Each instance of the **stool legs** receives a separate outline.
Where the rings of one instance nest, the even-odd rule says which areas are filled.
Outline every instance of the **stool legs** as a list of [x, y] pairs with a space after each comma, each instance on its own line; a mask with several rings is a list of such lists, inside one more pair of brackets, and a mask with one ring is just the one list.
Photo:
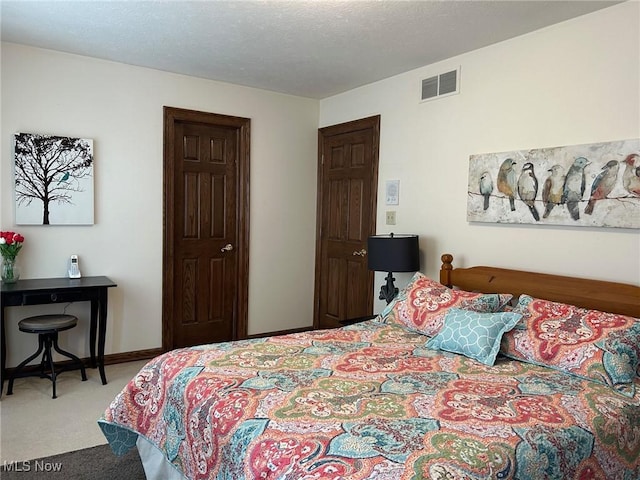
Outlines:
[[42, 335], [39, 335], [39, 343], [38, 350], [31, 356], [26, 359], [22, 362], [15, 368], [13, 373], [10, 377], [7, 392], [7, 396], [12, 394], [14, 380], [17, 373], [26, 365], [31, 361], [36, 358], [42, 353], [44, 346], [44, 340]]
[[[11, 376], [8, 384], [7, 396], [12, 394], [14, 380], [18, 373], [30, 362], [39, 356], [43, 352], [40, 367], [41, 372], [40, 376], [44, 378], [48, 378], [52, 381], [53, 389], [52, 399], [57, 398], [56, 389], [56, 383], [57, 375], [62, 372], [56, 372], [52, 356], [52, 348], [60, 354], [73, 360], [80, 366], [82, 381], [87, 381], [86, 371], [83, 363], [77, 356], [60, 348], [58, 344], [58, 332], [38, 334], [39, 343], [38, 350], [32, 355], [18, 365]], [[50, 371], [50, 375], [45, 373], [47, 366]]]
[[83, 362], [75, 355], [60, 348], [58, 344], [58, 333], [56, 332], [53, 338], [53, 346], [56, 351], [60, 354], [72, 359], [80, 366], [82, 381], [87, 381], [86, 371]]
[[[51, 349], [52, 345], [52, 336], [58, 334], [46, 334], [44, 339], [45, 343], [45, 352], [43, 356], [42, 364], [47, 363], [50, 369], [51, 373], [49, 377], [51, 379], [53, 388], [53, 393], [52, 397], [53, 399], [57, 398], [56, 391], [56, 379], [57, 375], [55, 371], [54, 362], [53, 362]], [[47, 377], [46, 373], [44, 376]]]

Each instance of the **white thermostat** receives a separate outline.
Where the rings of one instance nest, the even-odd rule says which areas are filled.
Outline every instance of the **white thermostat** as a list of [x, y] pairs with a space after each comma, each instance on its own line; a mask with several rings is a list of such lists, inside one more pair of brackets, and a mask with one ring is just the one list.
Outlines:
[[386, 197], [386, 205], [399, 205], [399, 180], [387, 180], [386, 183], [386, 187], [385, 191]]

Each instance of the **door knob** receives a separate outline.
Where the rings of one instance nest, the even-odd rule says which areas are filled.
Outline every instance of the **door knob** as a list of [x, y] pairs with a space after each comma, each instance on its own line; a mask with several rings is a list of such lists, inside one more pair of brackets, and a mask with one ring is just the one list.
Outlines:
[[230, 243], [221, 248], [221, 252], [229, 251], [233, 250], [233, 247]]
[[356, 256], [360, 256], [364, 257], [367, 253], [367, 250], [363, 248], [359, 251], [354, 251], [352, 255]]

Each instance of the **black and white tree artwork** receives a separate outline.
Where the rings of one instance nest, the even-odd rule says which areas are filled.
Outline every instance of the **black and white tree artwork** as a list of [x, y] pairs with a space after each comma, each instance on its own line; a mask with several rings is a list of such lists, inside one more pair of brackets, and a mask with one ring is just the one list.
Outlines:
[[15, 180], [16, 224], [33, 224], [52, 225], [57, 224], [80, 225], [93, 224], [93, 141], [90, 139], [22, 133], [17, 133], [15, 137], [15, 165], [14, 176]]

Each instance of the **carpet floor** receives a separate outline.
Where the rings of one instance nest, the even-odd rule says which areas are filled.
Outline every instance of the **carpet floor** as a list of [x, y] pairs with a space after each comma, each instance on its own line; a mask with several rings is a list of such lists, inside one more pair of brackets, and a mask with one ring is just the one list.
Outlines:
[[145, 474], [137, 450], [133, 449], [121, 457], [116, 456], [108, 445], [100, 445], [94, 447], [22, 462], [6, 463], [0, 467], [0, 477], [4, 480], [57, 480], [145, 480]]

